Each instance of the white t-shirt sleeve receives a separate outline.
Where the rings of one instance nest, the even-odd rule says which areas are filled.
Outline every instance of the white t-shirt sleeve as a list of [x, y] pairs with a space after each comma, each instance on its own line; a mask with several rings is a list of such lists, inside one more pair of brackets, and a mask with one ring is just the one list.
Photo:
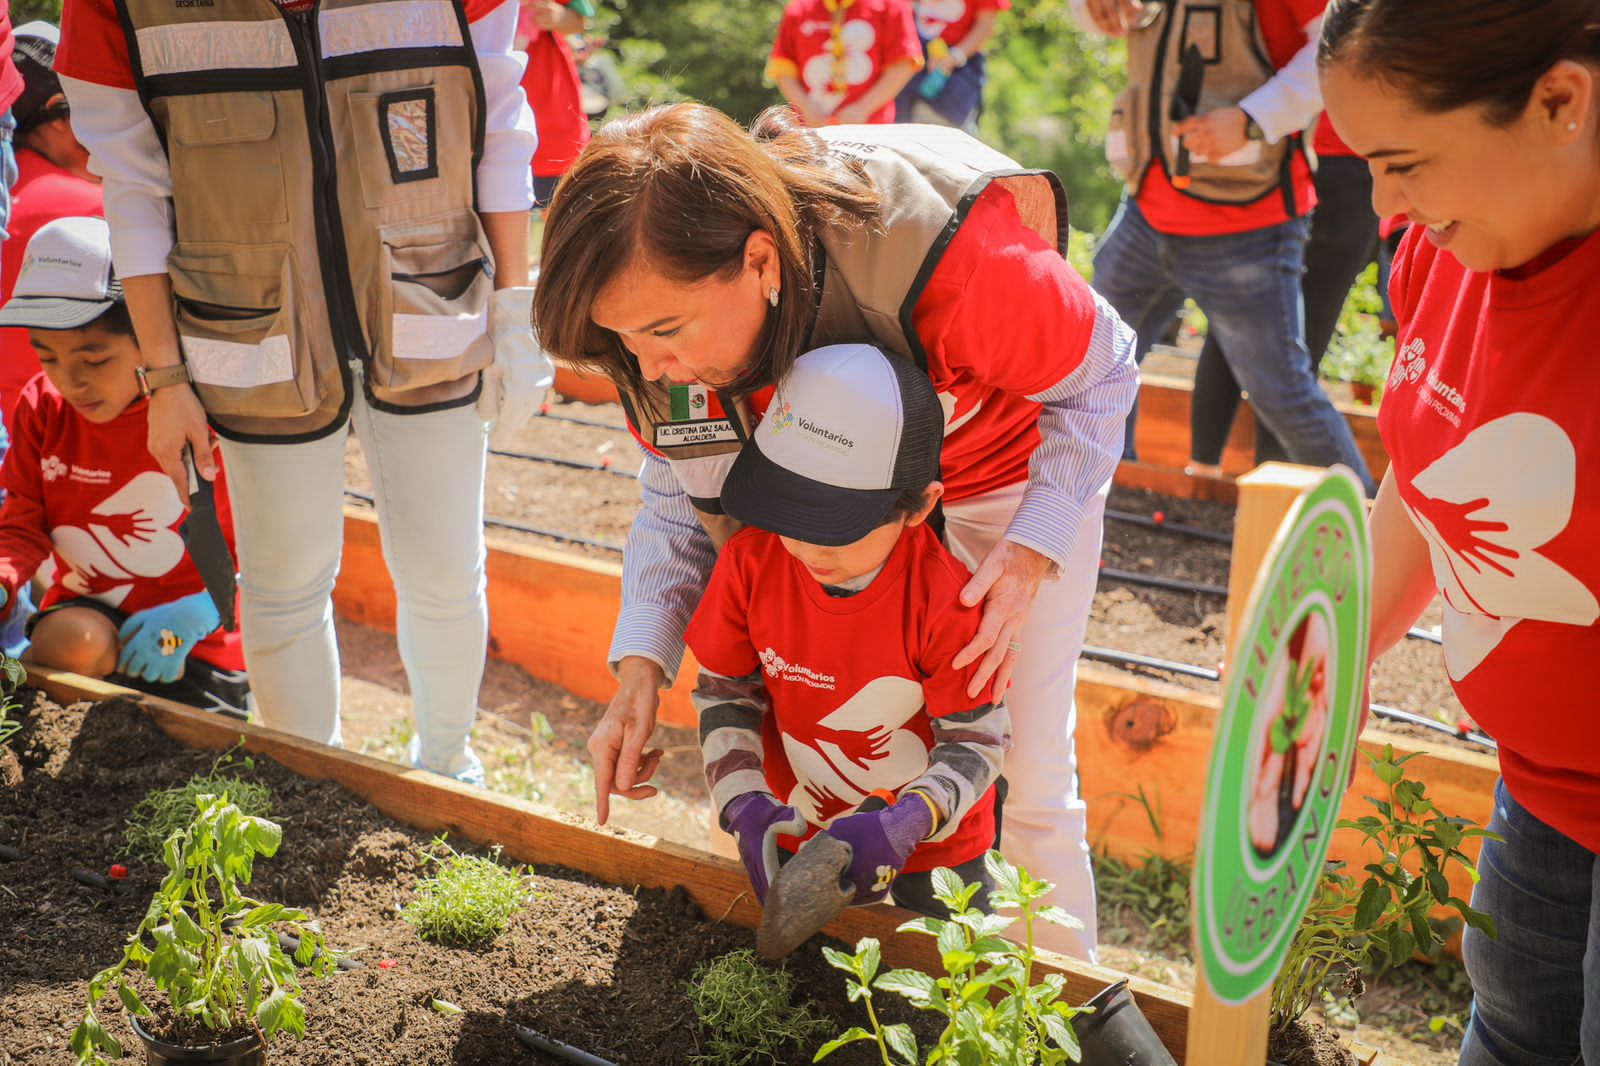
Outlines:
[[89, 169], [103, 179], [105, 216], [109, 224], [113, 258], [118, 275], [123, 278], [167, 273], [167, 258], [174, 242], [171, 174], [164, 149], [137, 92], [62, 76], [60, 80], [71, 107], [73, 131], [90, 154]]
[[1323, 108], [1316, 58], [1323, 18], [1319, 16], [1306, 25], [1307, 43], [1269, 80], [1242, 100], [1239, 105], [1259, 124], [1268, 142], [1275, 143], [1310, 126]]
[[526, 68], [526, 55], [514, 47], [519, 8], [517, 0], [508, 0], [471, 24], [471, 35], [483, 82], [485, 99], [485, 142], [477, 173], [479, 210], [486, 212], [514, 212], [530, 210], [534, 202], [531, 163], [538, 142], [533, 114], [520, 83]]

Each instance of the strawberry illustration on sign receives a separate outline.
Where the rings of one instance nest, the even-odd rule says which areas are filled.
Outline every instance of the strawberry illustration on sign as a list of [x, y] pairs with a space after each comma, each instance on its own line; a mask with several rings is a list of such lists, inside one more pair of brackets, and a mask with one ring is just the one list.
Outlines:
[[1576, 488], [1576, 451], [1562, 426], [1543, 416], [1523, 412], [1500, 417], [1475, 429], [1460, 443], [1417, 474], [1403, 498], [1411, 518], [1428, 543], [1433, 569], [1444, 599], [1443, 643], [1447, 669], [1453, 680], [1461, 680], [1478, 666], [1522, 617], [1587, 627], [1600, 618], [1600, 601], [1582, 581], [1538, 551], [1565, 530], [1571, 518]]

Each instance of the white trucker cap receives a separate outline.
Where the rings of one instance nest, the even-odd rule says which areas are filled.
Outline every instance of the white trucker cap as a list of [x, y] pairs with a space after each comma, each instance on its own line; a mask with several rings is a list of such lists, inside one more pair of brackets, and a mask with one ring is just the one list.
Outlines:
[[0, 326], [63, 330], [83, 328], [123, 299], [123, 290], [113, 271], [108, 225], [103, 218], [71, 217], [54, 220], [40, 228], [28, 243], [11, 297], [0, 311]]
[[803, 353], [778, 385], [763, 419], [733, 465], [722, 487], [721, 503], [727, 514], [744, 523], [808, 543], [837, 547], [855, 542], [882, 525], [904, 490], [920, 490], [938, 478], [944, 414], [931, 381], [909, 358], [890, 355], [868, 344], [838, 344]]

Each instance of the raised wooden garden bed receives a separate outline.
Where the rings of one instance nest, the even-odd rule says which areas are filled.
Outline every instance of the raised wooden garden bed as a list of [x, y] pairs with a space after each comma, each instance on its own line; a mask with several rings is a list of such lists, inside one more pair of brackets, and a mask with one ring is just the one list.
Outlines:
[[[1080, 663], [1077, 690], [1079, 722], [1077, 740], [1082, 792], [1089, 805], [1089, 839], [1116, 858], [1136, 861], [1153, 852], [1180, 859], [1193, 853], [1218, 708], [1217, 696]], [[513, 542], [490, 531], [489, 542], [490, 653], [589, 700], [608, 701], [616, 689], [605, 660], [620, 599], [621, 564]], [[1488, 824], [1498, 764], [1492, 755], [1369, 727], [1361, 743], [1370, 751], [1392, 743], [1399, 753], [1420, 753], [1407, 771], [1423, 781], [1440, 809]], [[361, 624], [393, 631], [394, 599], [371, 512], [347, 510], [344, 560], [334, 599], [341, 616]], [[696, 722], [689, 697], [697, 667], [690, 655], [671, 690], [663, 694], [661, 720], [669, 725], [692, 726]], [[1369, 810], [1361, 796], [1380, 793], [1379, 783], [1363, 759], [1358, 759], [1355, 783], [1344, 802], [1343, 816], [1359, 817]], [[1338, 835], [1331, 854], [1358, 869], [1370, 859], [1351, 833]], [[1134, 795], [1140, 788], [1163, 812], [1159, 837]], [[1451, 886], [1466, 899], [1471, 886], [1465, 880]]]
[[[62, 672], [34, 670], [30, 681], [65, 707], [83, 700], [100, 703], [84, 711], [54, 709], [55, 739], [48, 745], [23, 733], [24, 774], [47, 775], [96, 794], [82, 817], [87, 824], [111, 823], [139, 798], [125, 775], [145, 773], [151, 786], [176, 783], [156, 778], [205, 768], [209, 759], [177, 759], [154, 748], [148, 722], [184, 748], [215, 752], [237, 745], [298, 775], [275, 790], [291, 793], [284, 846], [300, 849], [296, 863], [313, 851], [334, 880], [315, 889], [282, 883], [269, 858], [257, 864], [259, 893], [312, 894], [330, 916], [323, 931], [333, 945], [352, 952], [364, 968], [331, 979], [355, 990], [370, 1038], [360, 1057], [330, 1058], [326, 1043], [300, 1052], [291, 1040], [279, 1045], [274, 1062], [522, 1061], [520, 1051], [507, 1041], [503, 1060], [485, 1056], [485, 1041], [511, 1035], [511, 1023], [547, 1019], [566, 1038], [630, 1022], [624, 994], [677, 996], [677, 988], [640, 989], [623, 971], [628, 951], [672, 954], [672, 945], [648, 940], [650, 930], [614, 913], [620, 904], [599, 900], [594, 913], [567, 913], [572, 928], [543, 934], [583, 958], [586, 949], [594, 956], [586, 974], [547, 975], [541, 989], [507, 997], [506, 988], [526, 979], [520, 968], [547, 965], [540, 941], [495, 946], [492, 954], [449, 955], [421, 943], [382, 901], [400, 895], [417, 873], [416, 849], [428, 833], [448, 832], [452, 841], [503, 845], [505, 859], [571, 870], [623, 888], [682, 890], [678, 896], [652, 896], [648, 902], [683, 930], [685, 921], [726, 950], [748, 935], [729, 936], [729, 927], [751, 928], [760, 918], [741, 866], [679, 845], [544, 814], [527, 804], [358, 754], [332, 749]], [[98, 913], [102, 905], [79, 897], [61, 869], [64, 896], [53, 907], [25, 897], [16, 928], [78, 949], [85, 972], [57, 975], [62, 987], [79, 988], [121, 941], [76, 945], [85, 907]], [[853, 910], [825, 931], [850, 945], [863, 935], [880, 938], [888, 964], [938, 970], [931, 939], [895, 933], [908, 912], [882, 907]], [[1168, 1047], [1182, 1056], [1189, 1003], [1187, 995], [1137, 978], [1131, 985], [1142, 1009]], [[55, 999], [50, 1020], [22, 1028], [29, 1041], [10, 1050], [26, 1063], [63, 1062], [68, 1009]], [[1052, 956], [1042, 971], [1062, 973], [1072, 1001], [1083, 1002], [1122, 974]], [[91, 862], [82, 854], [60, 855], [41, 826], [19, 840], [27, 861]], [[617, 1056], [630, 1063], [679, 1062], [687, 1051], [685, 1034], [652, 1033], [633, 1033], [632, 1042], [670, 1040], [670, 1053]], [[346, 824], [368, 807], [421, 834], [366, 828], [356, 835]], [[519, 971], [466, 988], [450, 969], [453, 958], [464, 968], [516, 967]], [[411, 999], [381, 1006], [395, 961], [383, 966], [385, 954], [399, 961], [393, 980], [410, 977]], [[443, 1017], [427, 1001], [442, 986], [460, 1000], [466, 1016]], [[392, 1041], [417, 1039], [418, 1026], [438, 1029], [404, 1059], [387, 1057]], [[136, 916], [144, 906], [130, 889], [104, 905]], [[539, 883], [551, 898], [569, 890], [558, 871], [541, 872]], [[352, 896], [379, 900], [356, 925], [349, 916]], [[585, 1006], [598, 1017], [549, 1017], [556, 1004]], [[311, 783], [332, 782], [361, 801], [351, 811], [349, 798]], [[8, 1011], [0, 1030], [17, 1040], [16, 1016]], [[350, 1019], [339, 1019], [339, 1040], [349, 1047]], [[823, 971], [827, 986], [843, 990], [842, 975]], [[23, 990], [0, 985], [0, 1003]], [[321, 1025], [312, 998], [311, 1028]], [[703, 957], [707, 949], [694, 946], [684, 952]], [[803, 953], [816, 969], [814, 946]]]

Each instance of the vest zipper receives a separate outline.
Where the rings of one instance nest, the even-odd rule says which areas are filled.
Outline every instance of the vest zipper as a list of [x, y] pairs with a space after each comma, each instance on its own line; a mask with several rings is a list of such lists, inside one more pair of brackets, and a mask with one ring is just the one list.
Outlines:
[[[347, 363], [351, 356], [366, 364], [370, 358], [363, 335], [354, 325], [356, 301], [352, 286], [338, 195], [338, 175], [335, 167], [336, 151], [328, 115], [317, 19], [321, 4], [319, 0], [309, 10], [292, 13], [278, 9], [288, 28], [304, 69], [310, 70], [310, 79], [303, 90], [312, 162], [314, 197], [314, 224], [318, 239], [318, 259], [334, 342], [339, 347], [337, 357], [347, 393], [352, 385]], [[346, 396], [346, 409], [354, 397]]]

